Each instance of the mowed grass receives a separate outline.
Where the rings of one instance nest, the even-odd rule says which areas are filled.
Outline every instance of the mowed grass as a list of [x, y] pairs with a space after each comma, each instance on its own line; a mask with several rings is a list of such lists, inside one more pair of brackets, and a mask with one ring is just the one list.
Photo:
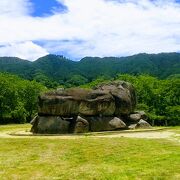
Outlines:
[[30, 130], [31, 126], [31, 124], [19, 124], [13, 125], [15, 124], [11, 124], [9, 125], [0, 125], [0, 133], [6, 131], [6, 132], [11, 131], [9, 132], [15, 131], [24, 130], [27, 131], [25, 130]]
[[[21, 180], [36, 179], [60, 179], [64, 180], [69, 179], [71, 180], [78, 179], [86, 180], [91, 179], [105, 179], [109, 180], [130, 179], [168, 179], [166, 180], [175, 179], [180, 179], [180, 146], [176, 143], [172, 141], [164, 140], [137, 139], [133, 138], [102, 138], [86, 136], [81, 138], [71, 139], [65, 139], [53, 137], [32, 137], [10, 138], [0, 138], [0, 179], [23, 179]], [[16, 125], [14, 129], [18, 129]], [[25, 124], [25, 129], [28, 127]], [[20, 130], [23, 126], [21, 124]], [[11, 130], [13, 130], [11, 125]]]

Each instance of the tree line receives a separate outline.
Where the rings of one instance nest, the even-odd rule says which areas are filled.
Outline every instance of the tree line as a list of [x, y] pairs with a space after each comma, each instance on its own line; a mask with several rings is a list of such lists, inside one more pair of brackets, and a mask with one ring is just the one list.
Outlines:
[[24, 80], [18, 77], [19, 76], [12, 75], [5, 73], [0, 73], [0, 122], [1, 124], [12, 123], [22, 123], [29, 122], [33, 116], [34, 116], [37, 111], [37, 98], [40, 93], [46, 90], [47, 90], [47, 88], [41, 84], [35, 81], [32, 81]]
[[[157, 125], [180, 125], [180, 80], [179, 76], [173, 76], [163, 80], [149, 75], [141, 75], [135, 76], [127, 74], [120, 74], [113, 78], [103, 76], [99, 77], [88, 83], [87, 81], [79, 76], [72, 76], [68, 81], [68, 86], [59, 85], [59, 87], [63, 87], [65, 88], [69, 87], [78, 86], [82, 88], [92, 88], [102, 83], [111, 81], [116, 80], [123, 80], [132, 83], [136, 89], [138, 102], [137, 106], [137, 110], [144, 110], [148, 114], [150, 123]], [[48, 81], [44, 80], [46, 78], [40, 76], [35, 80], [31, 81], [23, 79], [17, 76], [5, 73], [0, 73], [0, 124], [11, 123], [22, 123], [29, 122], [37, 112], [37, 100], [39, 95], [44, 92], [49, 90]], [[44, 81], [42, 83], [42, 78]]]

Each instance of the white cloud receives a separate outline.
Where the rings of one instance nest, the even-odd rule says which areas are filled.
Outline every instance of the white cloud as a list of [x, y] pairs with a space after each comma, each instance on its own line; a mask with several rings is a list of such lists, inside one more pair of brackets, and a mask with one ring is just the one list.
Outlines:
[[26, 41], [28, 42], [14, 43], [5, 45], [0, 48], [0, 56], [5, 56], [12, 57], [10, 56], [22, 58], [23, 59], [34, 60], [42, 56], [44, 56], [48, 54], [48, 52], [46, 50], [30, 41]]
[[1, 0], [0, 3], [0, 13], [1, 15], [12, 16], [10, 17], [17, 16], [15, 17], [19, 16], [26, 15], [30, 13], [31, 9], [31, 3], [27, 0]]
[[[142, 52], [153, 53], [179, 51], [180, 49], [180, 5], [171, 0], [158, 0], [154, 1], [146, 0], [74, 0], [57, 0], [60, 2], [65, 4], [68, 8], [68, 12], [63, 14], [57, 13], [51, 17], [37, 18], [28, 15], [29, 7], [28, 1], [18, 0], [16, 5], [14, 0], [13, 8], [4, 13], [1, 7], [0, 10], [0, 44], [3, 45], [12, 42], [11, 51], [16, 52], [15, 45], [20, 42], [43, 41], [43, 47], [35, 48], [37, 54], [34, 58], [41, 54], [63, 52], [72, 57], [95, 56], [117, 56], [134, 54]], [[28, 56], [28, 50], [21, 52], [21, 58], [24, 52], [27, 59], [32, 59], [32, 47]], [[12, 0], [0, 0], [0, 8], [3, 2], [12, 2]], [[3, 55], [4, 49], [0, 47], [0, 55]], [[6, 4], [2, 8], [5, 9]]]

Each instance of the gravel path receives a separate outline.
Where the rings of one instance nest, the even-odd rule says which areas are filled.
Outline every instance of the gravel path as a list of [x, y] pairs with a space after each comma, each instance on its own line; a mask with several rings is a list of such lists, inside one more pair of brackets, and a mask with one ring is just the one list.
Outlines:
[[107, 137], [112, 138], [121, 137], [136, 138], [154, 139], [166, 139], [178, 142], [180, 143], [180, 134], [176, 134], [175, 132], [167, 131], [164, 131], [160, 132], [143, 132], [127, 133], [121, 133], [113, 135], [101, 136], [96, 136], [99, 137]]
[[20, 130], [22, 131], [15, 131], [17, 132], [11, 131], [12, 132], [8, 131], [0, 132], [0, 138], [48, 138], [53, 139], [57, 138], [64, 139], [73, 139], [89, 137], [90, 138], [121, 138], [123, 137], [132, 138], [159, 139], [166, 139], [178, 142], [179, 144], [180, 142], [180, 134], [176, 133], [175, 131], [169, 130], [158, 131], [136, 132], [117, 132], [107, 133], [105, 132], [96, 134], [84, 135], [58, 135], [47, 136], [49, 135], [44, 136], [40, 135], [41, 136], [36, 135], [32, 135], [32, 133], [24, 131]]

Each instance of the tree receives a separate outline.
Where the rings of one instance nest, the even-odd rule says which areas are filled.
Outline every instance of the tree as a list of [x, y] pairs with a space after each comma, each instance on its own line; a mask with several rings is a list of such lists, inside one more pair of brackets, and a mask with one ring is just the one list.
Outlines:
[[18, 77], [13, 75], [0, 73], [0, 123], [9, 123], [7, 122], [16, 123], [23, 123], [30, 120], [32, 117], [37, 111], [37, 98], [40, 93], [46, 90], [46, 88], [41, 84], [34, 81], [32, 81], [24, 80]]
[[34, 81], [28, 82], [30, 81], [24, 81], [24, 87], [22, 91], [21, 92], [22, 101], [24, 105], [24, 109], [26, 110], [27, 114], [27, 120], [30, 121], [32, 117], [37, 111], [37, 98], [40, 93], [46, 90], [46, 88], [45, 88], [40, 84]]
[[88, 81], [89, 80], [84, 77], [80, 75], [73, 75], [70, 79], [66, 81], [65, 86], [68, 87], [79, 86], [84, 84], [88, 82]]
[[34, 75], [33, 79], [37, 82], [41, 83], [42, 84], [48, 88], [57, 88], [59, 84], [55, 81], [49, 78], [44, 74], [40, 72], [38, 72]]

